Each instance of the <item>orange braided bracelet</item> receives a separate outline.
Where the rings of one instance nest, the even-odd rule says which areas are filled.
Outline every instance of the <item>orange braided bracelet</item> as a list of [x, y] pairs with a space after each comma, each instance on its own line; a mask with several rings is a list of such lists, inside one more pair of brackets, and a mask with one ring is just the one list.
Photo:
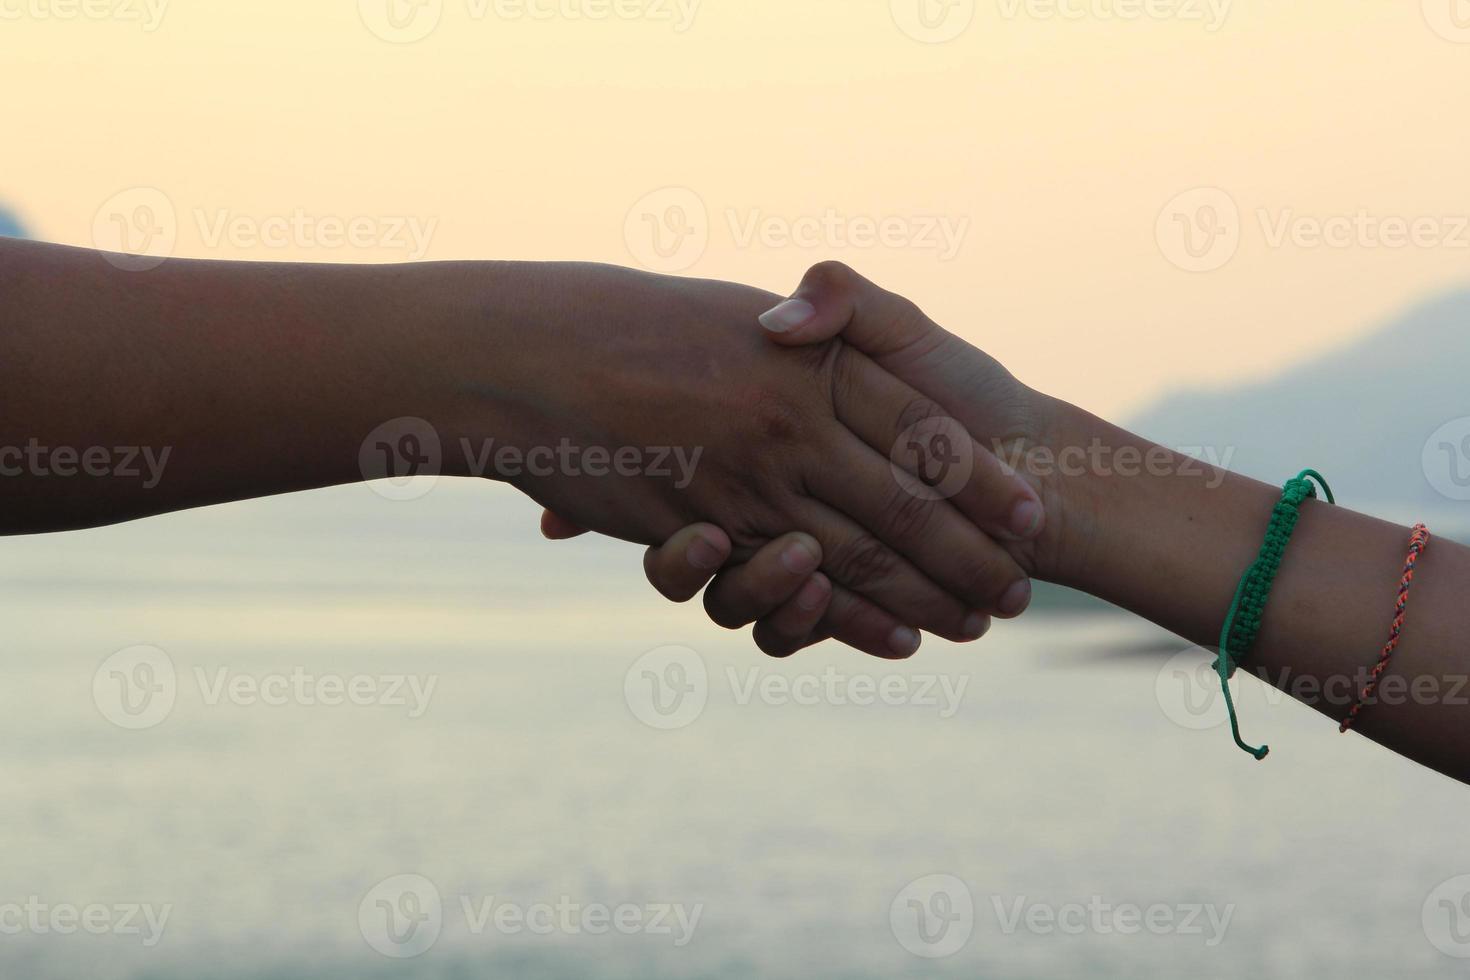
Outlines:
[[1391, 626], [1390, 635], [1381, 652], [1378, 660], [1372, 669], [1364, 688], [1340, 725], [1339, 733], [1344, 733], [1351, 727], [1361, 710], [1372, 695], [1388, 666], [1390, 660], [1399, 643], [1402, 626], [1405, 618], [1407, 598], [1414, 577], [1417, 560], [1427, 547], [1430, 539], [1430, 534], [1426, 526], [1421, 523], [1413, 527], [1408, 551], [1397, 594], [1395, 615]]

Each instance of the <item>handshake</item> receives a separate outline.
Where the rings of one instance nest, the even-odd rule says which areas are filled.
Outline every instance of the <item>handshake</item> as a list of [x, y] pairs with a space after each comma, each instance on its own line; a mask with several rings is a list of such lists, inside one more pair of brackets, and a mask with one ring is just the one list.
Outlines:
[[[483, 446], [534, 465], [484, 465], [489, 455], [445, 460], [446, 476], [494, 476], [545, 506], [545, 535], [559, 539], [589, 530], [650, 546], [645, 573], [662, 594], [682, 602], [702, 590], [711, 619], [730, 629], [754, 623], [758, 646], [780, 657], [830, 637], [879, 657], [909, 657], [924, 630], [958, 642], [978, 639], [996, 617], [1019, 616], [1030, 600], [1033, 576], [1071, 583], [1078, 554], [1102, 549], [1067, 510], [1077, 482], [1001, 462], [1082, 439], [1077, 412], [1022, 385], [997, 362], [928, 319], [915, 305], [833, 262], [816, 265], [789, 299], [733, 283], [661, 276], [587, 263], [448, 262], [376, 267], [173, 260], [143, 274], [88, 250], [0, 238], [0, 309], [8, 323], [2, 379], [17, 398], [0, 438], [7, 445], [163, 447], [170, 465], [158, 480], [65, 478], [35, 469], [8, 478], [0, 534], [57, 531], [364, 479], [357, 449], [384, 417], [423, 417], [450, 445]], [[636, 447], [661, 447], [666, 465], [642, 466]], [[577, 465], [557, 450], [592, 447]]]
[[[576, 263], [445, 262], [382, 267], [172, 260], [144, 271], [102, 252], [0, 238], [0, 384], [9, 399], [0, 427], [1, 535], [65, 531], [231, 501], [362, 481], [362, 438], [386, 417], [429, 419], [440, 437], [487, 454], [444, 460], [446, 476], [486, 476], [489, 446], [529, 465], [496, 465], [493, 473], [546, 507], [542, 529], [552, 539], [593, 531], [648, 545], [644, 571], [660, 593], [680, 602], [703, 590], [709, 617], [729, 629], [753, 623], [758, 646], [782, 657], [829, 637], [881, 658], [911, 656], [924, 630], [957, 642], [982, 637], [995, 617], [1017, 617], [1029, 604], [1033, 578], [1072, 586], [1145, 618], [1196, 644], [1215, 643], [1267, 551], [1256, 544], [1283, 496], [1277, 487], [1205, 466], [1020, 383], [996, 361], [934, 323], [913, 304], [833, 262], [816, 265], [789, 299], [739, 285]], [[1382, 630], [1379, 604], [1403, 550], [1404, 528], [1308, 500], [1251, 655], [1253, 669], [1318, 685], [1298, 695], [1341, 723], [1346, 709], [1311, 693], [1362, 668], [1362, 651]], [[1428, 558], [1409, 645], [1422, 679], [1462, 677], [1470, 551], [1444, 540]], [[1449, 701], [1376, 708], [1360, 730], [1410, 757], [1470, 782], [1463, 707]], [[155, 474], [92, 465], [109, 447], [160, 461]], [[1387, 653], [1394, 651], [1415, 553], [1411, 550]], [[637, 447], [654, 448], [658, 464], [644, 467]]]
[[904, 658], [918, 650], [921, 629], [961, 643], [983, 637], [995, 617], [1018, 617], [1030, 603], [1032, 575], [1056, 573], [1059, 489], [1002, 462], [1048, 439], [1049, 400], [1024, 387], [995, 360], [938, 326], [910, 301], [876, 286], [839, 263], [812, 267], [792, 297], [781, 301], [755, 290], [726, 283], [653, 277], [600, 267], [578, 267], [577, 279], [617, 277], [602, 294], [632, 300], [599, 305], [595, 340], [576, 340], [563, 362], [532, 358], [564, 394], [517, 415], [513, 431], [565, 432], [629, 445], [650, 439], [699, 451], [700, 465], [681, 487], [646, 477], [511, 479], [545, 507], [541, 531], [558, 540], [593, 530], [652, 545], [644, 556], [645, 575], [661, 594], [685, 602], [705, 588], [704, 605], [713, 622], [733, 630], [754, 623], [754, 640], [766, 654], [782, 657], [830, 637], [877, 657]]

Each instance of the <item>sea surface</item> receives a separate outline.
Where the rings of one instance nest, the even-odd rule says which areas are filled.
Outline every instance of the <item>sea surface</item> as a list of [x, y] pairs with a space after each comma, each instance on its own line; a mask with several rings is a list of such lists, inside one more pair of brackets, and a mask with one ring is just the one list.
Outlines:
[[1125, 615], [1034, 615], [965, 648], [930, 639], [916, 659], [896, 666], [826, 646], [778, 663], [684, 607], [665, 604], [642, 581], [636, 548], [593, 539], [552, 545], [535, 537], [535, 509], [503, 489], [445, 480], [417, 501], [390, 501], [361, 486], [225, 507], [77, 534], [0, 541], [0, 608], [4, 629], [0, 730], [6, 791], [0, 797], [0, 977], [30, 980], [265, 980], [269, 978], [558, 978], [1221, 977], [1464, 976], [1470, 936], [1470, 792], [1253, 686], [1239, 690], [1246, 734], [1273, 746], [1260, 764], [1235, 749], [1201, 672], [1204, 655]]

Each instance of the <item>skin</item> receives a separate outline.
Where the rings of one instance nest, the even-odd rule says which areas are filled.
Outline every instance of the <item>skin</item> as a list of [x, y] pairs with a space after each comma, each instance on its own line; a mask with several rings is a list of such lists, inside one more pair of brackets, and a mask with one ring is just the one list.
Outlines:
[[[779, 345], [803, 345], [839, 335], [946, 408], [978, 438], [993, 434], [1043, 499], [1049, 520], [1040, 537], [1008, 546], [1018, 562], [1037, 578], [1081, 589], [1138, 614], [1201, 646], [1215, 645], [1241, 573], [1255, 558], [1280, 489], [1183, 458], [1067, 403], [1024, 387], [985, 355], [845, 267], [826, 265], [813, 270], [794, 296], [811, 307], [811, 317], [770, 337]], [[1385, 639], [1411, 530], [1320, 501], [1308, 501], [1281, 566], [1247, 670], [1336, 721], [1345, 717]], [[1469, 606], [1461, 597], [1470, 585], [1470, 548], [1435, 538], [1420, 560], [1401, 642], [1383, 682], [1400, 692], [1368, 704], [1353, 729], [1394, 751], [1461, 781], [1470, 781], [1470, 693]], [[765, 564], [762, 571], [731, 569], [715, 603], [726, 625], [738, 616], [770, 631], [777, 620], [795, 631], [789, 607], [798, 576]], [[648, 558], [649, 577], [665, 594], [676, 577], [680, 593], [698, 590], [686, 558], [693, 532], [687, 529]], [[1070, 447], [1116, 463], [1067, 468], [1042, 465]], [[820, 628], [804, 638], [787, 637], [782, 653], [824, 638]]]
[[[1006, 603], [1027, 572], [995, 539], [1039, 534], [1039, 495], [981, 448], [975, 478], [948, 498], [926, 499], [917, 480], [889, 458], [892, 448], [938, 412], [937, 406], [838, 337], [783, 351], [748, 326], [780, 297], [737, 284], [656, 276], [600, 265], [464, 262], [377, 267], [172, 260], [142, 271], [127, 256], [0, 238], [0, 465], [6, 497], [0, 533], [36, 533], [102, 525], [202, 505], [360, 481], [373, 474], [365, 461], [406, 445], [397, 436], [366, 438], [392, 419], [421, 417], [442, 449], [442, 473], [504, 480], [563, 516], [563, 522], [643, 544], [661, 542], [692, 521], [722, 526], [724, 555], [765, 569], [764, 548], [794, 527], [804, 532], [803, 580], [820, 567], [829, 609], [843, 616], [835, 634], [890, 657], [911, 654], [919, 641], [910, 623], [959, 641], [980, 636], [991, 612], [1019, 612]], [[697, 461], [685, 481], [635, 468], [593, 476], [559, 462], [552, 451], [564, 444], [615, 451], [668, 446]], [[78, 455], [118, 447], [141, 447], [168, 458], [157, 479], [78, 471]], [[40, 464], [19, 454], [37, 445], [48, 451]]]

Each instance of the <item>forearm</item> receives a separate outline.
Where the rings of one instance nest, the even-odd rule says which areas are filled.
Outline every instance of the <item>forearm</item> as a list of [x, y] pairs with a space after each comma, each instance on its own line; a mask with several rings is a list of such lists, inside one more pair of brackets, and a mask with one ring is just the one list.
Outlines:
[[1, 532], [28, 533], [102, 524], [194, 506], [361, 480], [359, 451], [367, 433], [399, 415], [451, 420], [464, 418], [467, 398], [489, 427], [496, 405], [481, 392], [466, 391], [469, 376], [492, 382], [485, 374], [508, 332], [514, 303], [530, 304], [531, 270], [467, 263], [383, 267], [176, 261], [143, 273], [115, 268], [98, 252], [0, 239], [0, 387], [5, 405], [0, 413]]
[[[1088, 465], [1049, 477], [1050, 514], [1060, 523], [1042, 574], [1124, 607], [1196, 643], [1214, 647], [1241, 574], [1256, 557], [1280, 489], [1166, 451], [1068, 405], [1051, 402], [1048, 442], [1053, 453], [1071, 445], [1087, 450]], [[1245, 668], [1340, 722], [1386, 639], [1410, 531], [1321, 501], [1306, 502], [1265, 611], [1261, 632]], [[1470, 585], [1470, 549], [1436, 538], [1421, 560], [1403, 639], [1390, 668], [1401, 690], [1420, 693], [1381, 701], [1364, 710], [1355, 728], [1398, 752], [1461, 779], [1470, 778], [1470, 742], [1461, 735], [1470, 717], [1464, 678], [1470, 669], [1463, 638], [1470, 635], [1470, 606], [1459, 597]]]

